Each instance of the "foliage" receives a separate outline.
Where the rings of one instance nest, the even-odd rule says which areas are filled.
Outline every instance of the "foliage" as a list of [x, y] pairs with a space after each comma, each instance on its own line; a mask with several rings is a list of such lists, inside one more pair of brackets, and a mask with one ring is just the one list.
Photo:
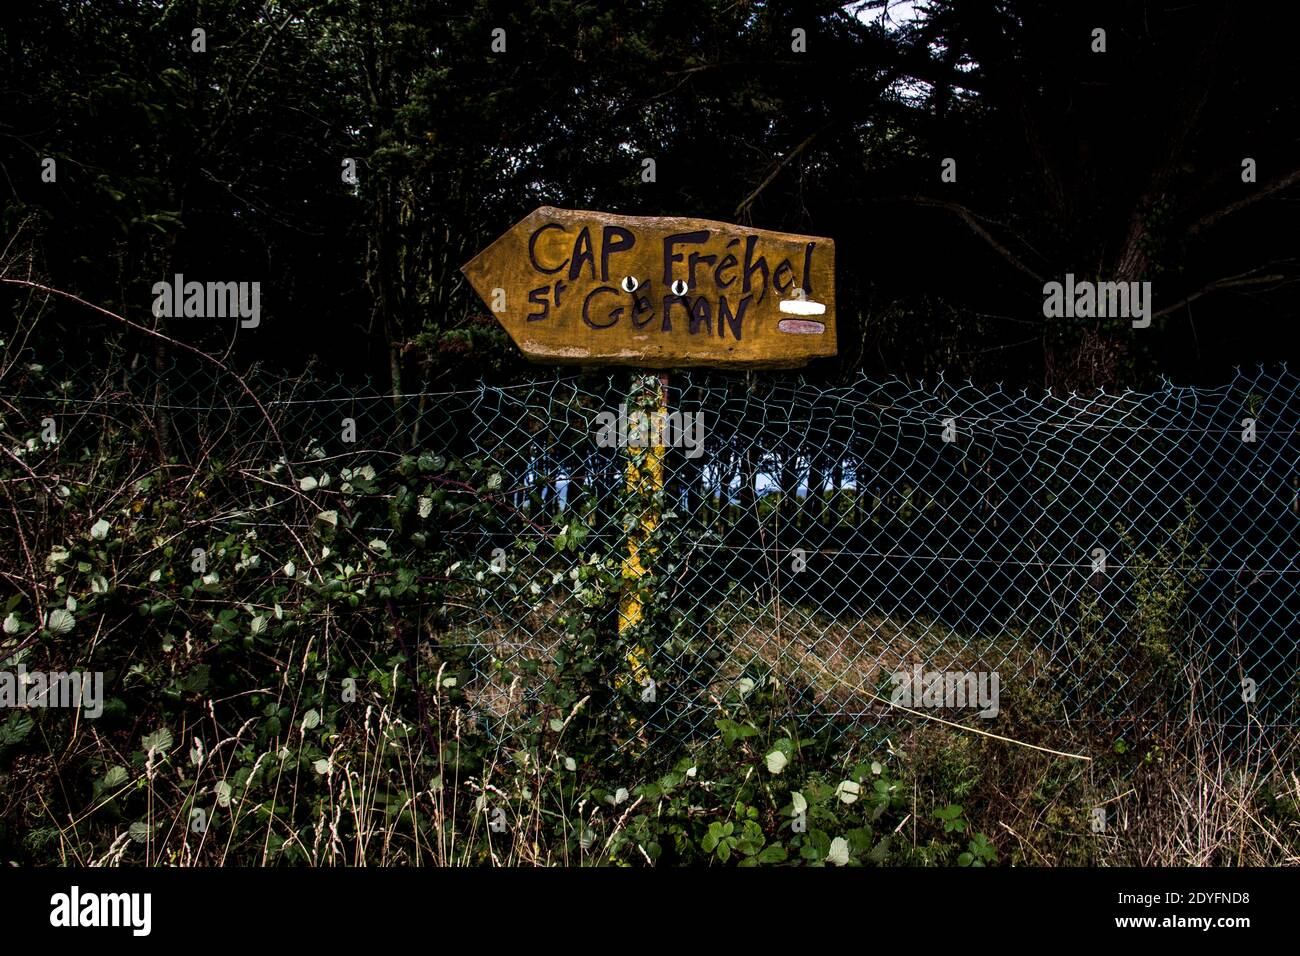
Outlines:
[[1176, 668], [1187, 653], [1178, 647], [1176, 636], [1186, 632], [1185, 619], [1189, 612], [1189, 601], [1196, 585], [1203, 580], [1208, 548], [1196, 538], [1197, 519], [1191, 499], [1185, 503], [1187, 517], [1168, 533], [1168, 542], [1149, 555], [1133, 547], [1132, 539], [1126, 536], [1125, 541], [1133, 551], [1129, 559], [1134, 605], [1130, 623], [1147, 653], [1167, 668]]
[[[140, 467], [151, 432], [144, 419], [80, 453], [33, 433], [7, 433], [16, 451], [0, 468], [6, 488], [46, 509], [39, 539], [18, 533], [38, 564], [4, 606], [7, 666], [104, 672], [106, 697], [99, 719], [54, 710], [13, 714], [0, 727], [0, 774], [6, 781], [0, 840], [9, 859], [127, 863], [485, 862], [530, 856], [571, 862], [855, 865], [994, 857], [985, 837], [969, 844], [964, 820], [927, 815], [909, 846], [894, 836], [915, 798], [895, 760], [855, 758], [778, 721], [785, 692], [772, 674], [739, 682], [711, 718], [713, 734], [647, 750], [639, 688], [619, 685], [631, 644], [689, 630], [655, 607], [656, 578], [640, 582], [648, 608], [642, 631], [619, 637], [615, 624], [622, 577], [618, 558], [592, 548], [582, 503], [501, 550], [510, 564], [468, 559], [459, 551], [454, 530], [467, 518], [490, 528], [514, 505], [494, 463], [426, 451], [342, 468], [317, 444], [296, 462], [204, 457], [195, 469]], [[521, 613], [563, 603], [551, 660], [507, 658], [457, 640], [457, 620], [489, 587]], [[496, 709], [478, 693], [487, 681], [537, 690], [520, 705]], [[63, 464], [53, 486], [38, 477], [56, 458]]]
[[[554, 0], [545, 4], [454, 3], [447, 0], [325, 0], [306, 12], [245, 0], [168, 4], [128, 0], [97, 8], [40, 0], [14, 9], [0, 35], [0, 68], [9, 96], [0, 153], [6, 237], [25, 227], [37, 268], [53, 285], [120, 314], [146, 318], [150, 285], [171, 275], [264, 282], [266, 318], [254, 336], [174, 321], [156, 325], [204, 348], [293, 365], [305, 349], [394, 385], [428, 372], [450, 380], [515, 373], [520, 361], [457, 271], [471, 256], [541, 203], [646, 215], [695, 215], [835, 238], [839, 256], [841, 358], [814, 371], [824, 377], [864, 370], [924, 376], [944, 370], [986, 381], [1082, 388], [1149, 381], [1160, 373], [1219, 377], [1235, 364], [1273, 358], [1267, 336], [1237, 335], [1239, 288], [1280, 323], [1294, 316], [1297, 300], [1270, 236], [1293, 232], [1294, 145], [1287, 137], [1300, 102], [1290, 81], [1287, 36], [1196, 4], [1088, 7], [1031, 0], [992, 4], [885, 5], [804, 0], [780, 5], [708, 0]], [[1043, 282], [1065, 274], [1154, 283], [1159, 318], [1139, 336], [1121, 320], [1043, 320]], [[53, 307], [70, 339], [87, 316]], [[1098, 22], [1108, 24], [1108, 52], [1089, 49]], [[1258, 182], [1242, 183], [1243, 156], [1258, 161]], [[56, 183], [40, 179], [44, 158], [59, 163]], [[27, 275], [6, 241], [9, 276]], [[656, 160], [656, 181], [641, 180], [643, 158]], [[940, 180], [944, 159], [956, 160], [956, 181]], [[342, 179], [343, 160], [357, 161], [356, 182]], [[493, 30], [505, 30], [506, 51], [492, 52]], [[804, 30], [807, 53], [794, 51], [794, 30]], [[1183, 326], [1196, 301], [1196, 336]], [[193, 30], [205, 30], [206, 48], [194, 49]]]

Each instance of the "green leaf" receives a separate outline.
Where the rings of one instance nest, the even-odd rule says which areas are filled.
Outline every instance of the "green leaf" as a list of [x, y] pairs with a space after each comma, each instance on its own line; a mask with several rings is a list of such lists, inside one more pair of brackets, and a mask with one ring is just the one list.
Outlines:
[[143, 843], [147, 841], [153, 828], [143, 821], [137, 821], [130, 824], [129, 831], [130, 838], [137, 843]]
[[142, 738], [142, 745], [147, 753], [164, 752], [173, 745], [173, 737], [171, 731], [164, 727]]
[[727, 719], [719, 719], [714, 723], [722, 733], [724, 745], [729, 746], [740, 740], [759, 734], [758, 728], [748, 724], [744, 725]]
[[780, 844], [771, 844], [758, 853], [755, 858], [760, 864], [767, 864], [783, 862], [787, 859], [788, 854], [786, 848]]
[[827, 851], [826, 860], [834, 866], [844, 866], [850, 861], [850, 849], [848, 841], [841, 837], [836, 836], [832, 841]]
[[15, 745], [21, 742], [30, 732], [34, 726], [34, 720], [29, 716], [19, 713], [13, 713], [0, 728], [0, 747]]
[[868, 859], [876, 863], [883, 863], [887, 857], [890, 845], [890, 835], [886, 834], [880, 841], [867, 855]]
[[75, 618], [69, 611], [60, 608], [50, 611], [47, 616], [46, 627], [53, 635], [62, 635], [71, 631], [75, 625]]
[[207, 689], [210, 679], [210, 664], [198, 664], [190, 671], [181, 682], [182, 690], [193, 693], [202, 693]]
[[871, 848], [874, 837], [874, 833], [870, 827], [860, 827], [848, 831], [845, 835], [852, 850], [856, 853], [864, 853]]

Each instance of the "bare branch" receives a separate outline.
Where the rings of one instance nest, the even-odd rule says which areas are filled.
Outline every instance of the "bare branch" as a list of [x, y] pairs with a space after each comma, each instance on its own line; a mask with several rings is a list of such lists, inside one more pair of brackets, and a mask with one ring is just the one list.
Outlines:
[[1203, 216], [1189, 227], [1188, 234], [1195, 235], [1215, 224], [1222, 219], [1300, 181], [1300, 169], [1296, 169], [1269, 184], [1260, 187], [1249, 195]]
[[1227, 277], [1213, 281], [1176, 303], [1154, 312], [1152, 317], [1158, 317], [1171, 313], [1212, 292], [1229, 288], [1277, 283], [1286, 280], [1287, 276], [1280, 274], [1274, 274], [1255, 276], [1248, 273], [1244, 273], [1237, 276]]
[[982, 239], [1009, 263], [1017, 269], [1041, 283], [1043, 278], [1026, 264], [987, 230], [979, 221], [979, 217], [973, 211], [958, 203], [920, 195], [895, 197], [892, 201], [902, 201], [924, 206], [928, 206], [945, 209], [956, 214]]
[[800, 154], [803, 150], [809, 146], [818, 135], [828, 129], [832, 124], [828, 122], [811, 134], [775, 164], [767, 176], [737, 207], [734, 215], [738, 217], [742, 216], [766, 187], [775, 180], [782, 170]]

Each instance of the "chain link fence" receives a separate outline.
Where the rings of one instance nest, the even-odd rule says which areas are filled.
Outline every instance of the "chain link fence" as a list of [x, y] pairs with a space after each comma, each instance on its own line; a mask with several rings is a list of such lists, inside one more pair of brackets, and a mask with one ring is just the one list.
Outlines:
[[[477, 462], [488, 475], [489, 508], [463, 509], [439, 529], [465, 581], [438, 641], [467, 651], [475, 666], [467, 689], [485, 720], [505, 722], [538, 691], [565, 644], [564, 619], [576, 613], [604, 615], [605, 635], [619, 633], [644, 656], [628, 668], [639, 684], [645, 733], [678, 739], [712, 731], [717, 702], [766, 684], [778, 687], [804, 726], [863, 733], [929, 714], [996, 731], [992, 714], [1039, 713], [1044, 721], [1111, 725], [1120, 736], [1194, 714], [1228, 733], [1294, 733], [1300, 689], [1297, 529], [1300, 513], [1297, 378], [1285, 370], [1244, 372], [1220, 388], [1165, 387], [1149, 393], [1037, 396], [953, 384], [856, 381], [832, 387], [797, 377], [673, 373], [667, 379], [662, 486], [629, 491], [628, 458], [644, 463], [636, 414], [653, 412], [658, 379], [627, 373], [546, 374], [524, 383], [441, 390], [435, 384], [394, 396], [370, 386], [249, 371], [241, 376], [187, 355], [163, 365], [145, 359], [71, 371], [65, 362], [14, 364], [0, 387], [9, 415], [57, 418], [64, 442], [81, 430], [103, 430], [128, 408], [157, 427], [160, 447], [173, 457], [216, 456], [236, 442], [246, 457], [390, 468], [400, 455], [423, 453]], [[645, 576], [624, 584], [646, 594], [643, 620], [618, 622], [619, 604], [593, 594], [580, 572], [594, 560], [616, 567], [647, 520], [656, 527], [642, 554]], [[994, 703], [923, 693], [935, 674], [996, 682]], [[533, 684], [505, 689], [495, 675], [529, 661]], [[231, 526], [257, 525], [256, 515], [232, 514]]]

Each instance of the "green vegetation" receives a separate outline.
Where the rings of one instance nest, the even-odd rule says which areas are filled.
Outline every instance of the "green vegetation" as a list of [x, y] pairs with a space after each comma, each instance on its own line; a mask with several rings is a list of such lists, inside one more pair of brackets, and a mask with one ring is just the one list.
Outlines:
[[[266, 464], [238, 455], [203, 458], [197, 467], [143, 465], [149, 421], [116, 425], [86, 448], [58, 447], [58, 474], [47, 469], [56, 451], [5, 415], [0, 480], [18, 499], [39, 502], [40, 516], [6, 553], [3, 649], [9, 668], [101, 670], [107, 677], [103, 717], [53, 710], [10, 713], [0, 726], [0, 853], [7, 862], [159, 864], [443, 864], [982, 865], [1064, 863], [1273, 863], [1295, 858], [1300, 812], [1281, 754], [1237, 753], [1234, 771], [1162, 728], [1118, 741], [1062, 722], [1049, 679], [1007, 695], [995, 737], [925, 720], [887, 723], [877, 733], [851, 734], [789, 717], [795, 694], [842, 692], [774, 650], [714, 673], [710, 692], [672, 728], [652, 727], [653, 709], [620, 677], [633, 642], [674, 640], [676, 666], [697, 674], [705, 655], [692, 645], [691, 630], [653, 602], [662, 581], [649, 575], [644, 629], [618, 634], [621, 542], [593, 538], [582, 506], [533, 522], [535, 533], [510, 543], [508, 567], [464, 556], [450, 530], [471, 518], [490, 528], [513, 507], [496, 465], [429, 451], [344, 468], [315, 447], [300, 461]], [[808, 611], [794, 607], [779, 625], [794, 634], [823, 628]], [[1204, 785], [1213, 791], [1208, 827], [1191, 794]], [[760, 629], [778, 624], [738, 607], [730, 618]], [[1094, 834], [1089, 821], [1094, 807], [1107, 807], [1109, 828]], [[849, 679], [854, 691], [873, 687], [866, 674]]]

